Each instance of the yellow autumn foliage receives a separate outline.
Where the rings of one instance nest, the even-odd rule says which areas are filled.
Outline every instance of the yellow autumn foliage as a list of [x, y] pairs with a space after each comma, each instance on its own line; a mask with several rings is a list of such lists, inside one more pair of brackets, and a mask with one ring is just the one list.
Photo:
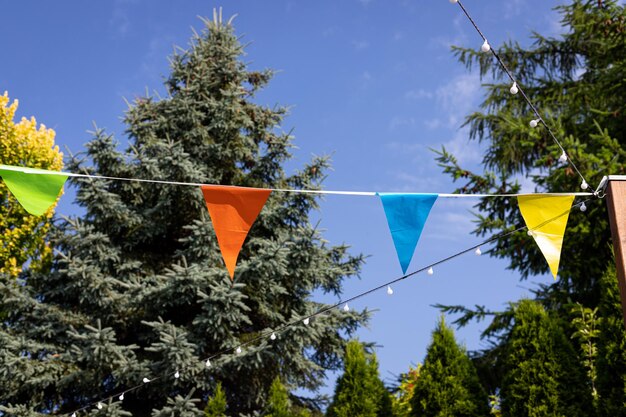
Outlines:
[[[30, 261], [31, 267], [39, 269], [48, 265], [51, 258], [51, 249], [46, 241], [54, 206], [41, 216], [35, 216], [28, 214], [11, 194], [5, 184], [1, 181], [0, 186], [0, 273], [15, 277], [21, 272], [24, 265]], [[16, 99], [11, 104], [6, 91], [0, 98], [0, 164], [12, 165], [54, 170], [62, 170], [62, 154], [54, 143], [55, 132], [42, 124], [38, 127], [35, 118], [23, 118], [16, 124], [14, 120], [18, 104]]]

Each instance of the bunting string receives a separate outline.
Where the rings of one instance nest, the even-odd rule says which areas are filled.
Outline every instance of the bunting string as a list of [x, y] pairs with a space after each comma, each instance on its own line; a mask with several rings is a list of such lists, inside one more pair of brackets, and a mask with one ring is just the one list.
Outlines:
[[565, 159], [570, 161], [571, 165], [582, 180], [581, 187], [583, 189], [588, 189], [588, 183], [574, 162], [571, 158], [539, 112], [535, 105], [532, 102], [523, 89], [517, 82], [515, 78], [498, 54], [495, 49], [490, 46], [486, 37], [480, 29], [470, 14], [460, 0], [449, 0], [453, 3], [457, 3], [467, 18], [484, 41], [483, 48], [483, 52], [491, 51], [492, 54], [509, 78], [513, 85], [511, 88], [511, 93], [515, 94], [519, 92], [537, 118], [536, 120], [531, 121], [531, 127], [536, 126], [537, 122], [542, 124], [554, 142], [560, 149]]
[[[230, 185], [174, 181], [150, 179], [117, 177], [56, 171], [5, 165], [0, 164], [0, 176], [3, 176], [1, 171], [14, 171], [21, 172], [25, 174], [35, 174], [58, 175], [58, 176], [120, 181], [147, 183], [170, 185], [200, 187], [214, 187], [261, 189], [277, 192], [300, 193], [327, 195], [370, 196], [376, 196], [379, 194], [404, 194], [429, 195], [434, 193], [414, 192], [407, 193], [391, 192], [361, 191], [347, 191], [302, 189], [270, 188], [260, 188]], [[595, 194], [591, 192], [567, 192], [557, 193], [551, 192], [549, 193], [522, 193], [488, 194], [465, 194], [443, 193], [435, 193], [441, 198], [490, 198], [488, 197], [503, 198], [515, 197], [529, 194], [548, 195], [579, 196], [591, 196]]]
[[[297, 325], [308, 325], [310, 320], [342, 306], [344, 310], [348, 311], [348, 304], [386, 288], [389, 295], [394, 293], [389, 291], [390, 286], [398, 283], [425, 271], [432, 275], [433, 268], [473, 251], [477, 254], [480, 248], [524, 230], [527, 230], [530, 235], [553, 223], [568, 217], [574, 207], [580, 208], [593, 199], [588, 199], [572, 205], [567, 209], [532, 226], [524, 225], [510, 231], [504, 232], [425, 266], [412, 272], [408, 273], [348, 298], [340, 300], [334, 304], [328, 305], [309, 315], [301, 316], [279, 327], [262, 332], [257, 336], [236, 346], [223, 349], [214, 353], [202, 360], [208, 369], [212, 366], [211, 362], [224, 354], [242, 353], [242, 349], [264, 340], [275, 340], [278, 335]], [[172, 374], [161, 375], [150, 379], [146, 377], [139, 384], [121, 391], [117, 391], [115, 394], [102, 396], [86, 405], [73, 411], [61, 415], [77, 417], [79, 413], [93, 407], [103, 408], [103, 403], [112, 401], [116, 398], [123, 402], [124, 395], [133, 392], [150, 383], [170, 377], [178, 378], [185, 369], [181, 369]]]

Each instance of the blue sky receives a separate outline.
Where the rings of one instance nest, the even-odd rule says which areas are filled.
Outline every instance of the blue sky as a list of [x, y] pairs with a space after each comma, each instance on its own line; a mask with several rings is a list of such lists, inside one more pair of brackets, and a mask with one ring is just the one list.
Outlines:
[[[468, 141], [467, 129], [459, 128], [465, 115], [476, 109], [484, 92], [476, 73], [470, 73], [452, 57], [449, 46], [453, 44], [479, 48], [482, 42], [458, 7], [445, 0], [325, 0], [313, 2], [281, 1], [190, 1], [180, 2], [137, 0], [48, 2], [28, 0], [3, 4], [0, 91], [20, 100], [19, 117], [35, 115], [38, 121], [57, 130], [57, 144], [74, 152], [80, 151], [95, 123], [126, 143], [120, 119], [129, 101], [150, 91], [163, 91], [162, 83], [174, 45], [187, 46], [193, 28], [201, 30], [200, 16], [210, 16], [214, 7], [222, 6], [225, 18], [238, 13], [234, 26], [248, 44], [246, 60], [253, 69], [273, 68], [278, 72], [268, 88], [257, 97], [260, 104], [288, 104], [292, 109], [282, 128], [295, 130], [294, 158], [286, 167], [291, 173], [315, 155], [332, 154], [333, 168], [326, 182], [327, 190], [451, 192], [455, 186], [440, 171], [429, 148], [444, 145], [470, 168], [476, 168], [481, 156], [479, 145]], [[439, 312], [431, 304], [484, 304], [495, 310], [527, 293], [533, 282], [550, 282], [547, 276], [520, 283], [516, 274], [506, 270], [506, 263], [483, 256], [465, 255], [437, 268], [433, 276], [421, 274], [395, 286], [393, 297], [382, 291], [359, 300], [353, 307], [377, 309], [369, 328], [359, 332], [360, 339], [377, 342], [381, 376], [388, 379], [422, 360]], [[402, 275], [379, 201], [372, 197], [328, 196], [317, 215], [330, 243], [350, 243], [353, 252], [370, 255], [360, 279], [345, 283], [346, 298]], [[552, 35], [559, 33], [558, 15], [550, 9], [561, 1], [529, 0], [465, 0], [465, 4], [493, 46], [511, 38], [528, 45], [530, 29]], [[439, 200], [434, 206], [409, 270], [413, 271], [481, 241], [472, 236], [471, 200]], [[458, 339], [470, 349], [481, 348], [478, 332], [482, 326], [470, 326], [457, 332]], [[70, 191], [61, 201], [58, 211], [63, 214], [76, 213]]]

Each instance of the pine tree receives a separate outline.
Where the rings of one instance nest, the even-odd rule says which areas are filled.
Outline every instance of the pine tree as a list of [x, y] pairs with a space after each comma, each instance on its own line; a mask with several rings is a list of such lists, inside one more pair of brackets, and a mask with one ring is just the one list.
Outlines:
[[443, 316], [432, 334], [432, 340], [415, 384], [411, 401], [411, 416], [420, 417], [453, 417], [489, 416], [488, 397], [480, 384], [476, 370], [466, 353], [456, 342], [453, 331], [446, 326]]
[[564, 417], [587, 416], [593, 415], [590, 385], [585, 377], [585, 372], [570, 342], [559, 325], [558, 318], [551, 318], [540, 304], [531, 300], [521, 300], [515, 310], [514, 318], [515, 323], [505, 343], [505, 354], [503, 360], [504, 376], [502, 380], [500, 393], [502, 398], [501, 407], [503, 416], [519, 417], [560, 416]]
[[[122, 402], [115, 395], [111, 405], [137, 416], [162, 415], [174, 410], [195, 414], [205, 408], [207, 396], [220, 380], [226, 393], [229, 413], [234, 416], [263, 409], [271, 382], [279, 375], [290, 386], [314, 390], [322, 384], [327, 371], [340, 367], [346, 337], [367, 320], [368, 312], [332, 310], [306, 324], [290, 327], [273, 340], [256, 340], [262, 334], [325, 307], [311, 300], [314, 290], [340, 294], [343, 279], [358, 274], [363, 257], [349, 255], [347, 245], [331, 246], [309, 222], [309, 213], [317, 208], [317, 199], [309, 194], [273, 193], [250, 232], [242, 250], [233, 284], [226, 272], [202, 194], [198, 187], [87, 179], [77, 179], [77, 203], [84, 208], [84, 216], [63, 222], [52, 240], [58, 251], [51, 274], [30, 272], [18, 288], [0, 285], [0, 311], [10, 312], [0, 327], [0, 408], [10, 414], [21, 405], [40, 411], [67, 412], [140, 384], [144, 377], [153, 381], [126, 395]], [[232, 25], [216, 14], [189, 47], [172, 57], [166, 97], [139, 97], [125, 116], [130, 145], [122, 152], [113, 137], [98, 129], [83, 154], [73, 157], [68, 164], [71, 171], [119, 177], [270, 188], [319, 188], [329, 161], [319, 157], [291, 176], [281, 166], [290, 156], [291, 136], [279, 129], [287, 110], [256, 105], [253, 98], [271, 79], [272, 71], [250, 71], [242, 60], [244, 52]], [[209, 369], [203, 360], [218, 352], [225, 352], [213, 359]], [[245, 343], [240, 355], [233, 348]]]
[[616, 275], [615, 266], [611, 264], [601, 280], [602, 295], [598, 313], [601, 318], [599, 328], [597, 364], [597, 370], [598, 376], [597, 380], [599, 415], [607, 416], [622, 417], [626, 416], [626, 336], [623, 319], [622, 308]]
[[391, 412], [391, 400], [388, 393], [378, 375], [378, 364], [374, 354], [367, 354], [362, 343], [356, 340], [352, 340], [347, 344], [344, 362], [344, 372], [337, 382], [333, 399], [327, 411], [327, 417], [376, 417], [384, 415], [391, 416], [393, 414], [381, 414]]
[[[0, 181], [0, 274], [5, 274], [14, 278], [22, 271], [24, 264], [29, 263], [29, 267], [39, 269], [48, 267], [51, 261], [52, 251], [46, 239], [54, 209], [50, 208], [43, 216], [34, 216], [27, 213], [8, 190], [4, 183]], [[62, 154], [54, 143], [55, 131], [42, 124], [38, 127], [35, 118], [22, 118], [17, 124], [14, 120], [18, 105], [17, 99], [11, 103], [6, 91], [0, 98], [0, 164], [55, 170], [62, 169]]]

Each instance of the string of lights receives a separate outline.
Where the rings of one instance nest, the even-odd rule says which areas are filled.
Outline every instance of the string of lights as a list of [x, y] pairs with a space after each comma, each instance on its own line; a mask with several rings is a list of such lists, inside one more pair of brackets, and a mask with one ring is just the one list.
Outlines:
[[487, 39], [465, 7], [460, 0], [448, 0], [452, 3], [458, 4], [461, 9], [483, 40], [481, 51], [485, 53], [491, 52], [494, 57], [512, 82], [512, 84], [509, 90], [511, 94], [515, 95], [519, 92], [535, 115], [536, 119], [531, 120], [529, 124], [531, 128], [535, 128], [539, 124], [543, 125], [549, 135], [562, 152], [558, 160], [563, 163], [569, 161], [572, 167], [581, 179], [581, 189], [586, 190], [589, 186], [587, 181], [555, 135], [528, 96], [524, 91], [508, 68], [500, 57], [496, 50], [492, 48]]
[[[258, 336], [239, 344], [235, 347], [229, 347], [214, 353], [202, 360], [206, 368], [213, 366], [212, 361], [223, 355], [231, 353], [241, 354], [243, 349], [260, 341], [268, 340], [275, 341], [279, 335], [295, 325], [309, 325], [311, 320], [335, 309], [341, 308], [348, 313], [350, 309], [349, 304], [366, 296], [384, 289], [389, 296], [394, 295], [393, 285], [423, 272], [434, 276], [434, 268], [467, 253], [472, 252], [479, 257], [482, 253], [481, 248], [494, 242], [524, 230], [531, 236], [535, 231], [552, 222], [568, 214], [576, 207], [582, 211], [586, 211], [586, 204], [593, 200], [588, 199], [572, 205], [570, 209], [539, 224], [532, 229], [525, 226], [521, 226], [509, 231], [504, 232], [425, 266], [416, 270], [345, 299], [340, 300], [334, 304], [328, 305], [309, 315], [299, 317], [277, 328], [261, 332]], [[171, 377], [178, 379], [185, 370], [176, 370], [174, 374], [168, 374], [150, 378], [144, 377], [140, 383], [132, 387], [119, 391], [114, 394], [104, 396], [84, 406], [64, 415], [74, 417], [78, 417], [80, 413], [94, 407], [102, 409], [105, 403], [117, 399], [123, 401], [126, 394], [135, 391], [148, 384]]]

